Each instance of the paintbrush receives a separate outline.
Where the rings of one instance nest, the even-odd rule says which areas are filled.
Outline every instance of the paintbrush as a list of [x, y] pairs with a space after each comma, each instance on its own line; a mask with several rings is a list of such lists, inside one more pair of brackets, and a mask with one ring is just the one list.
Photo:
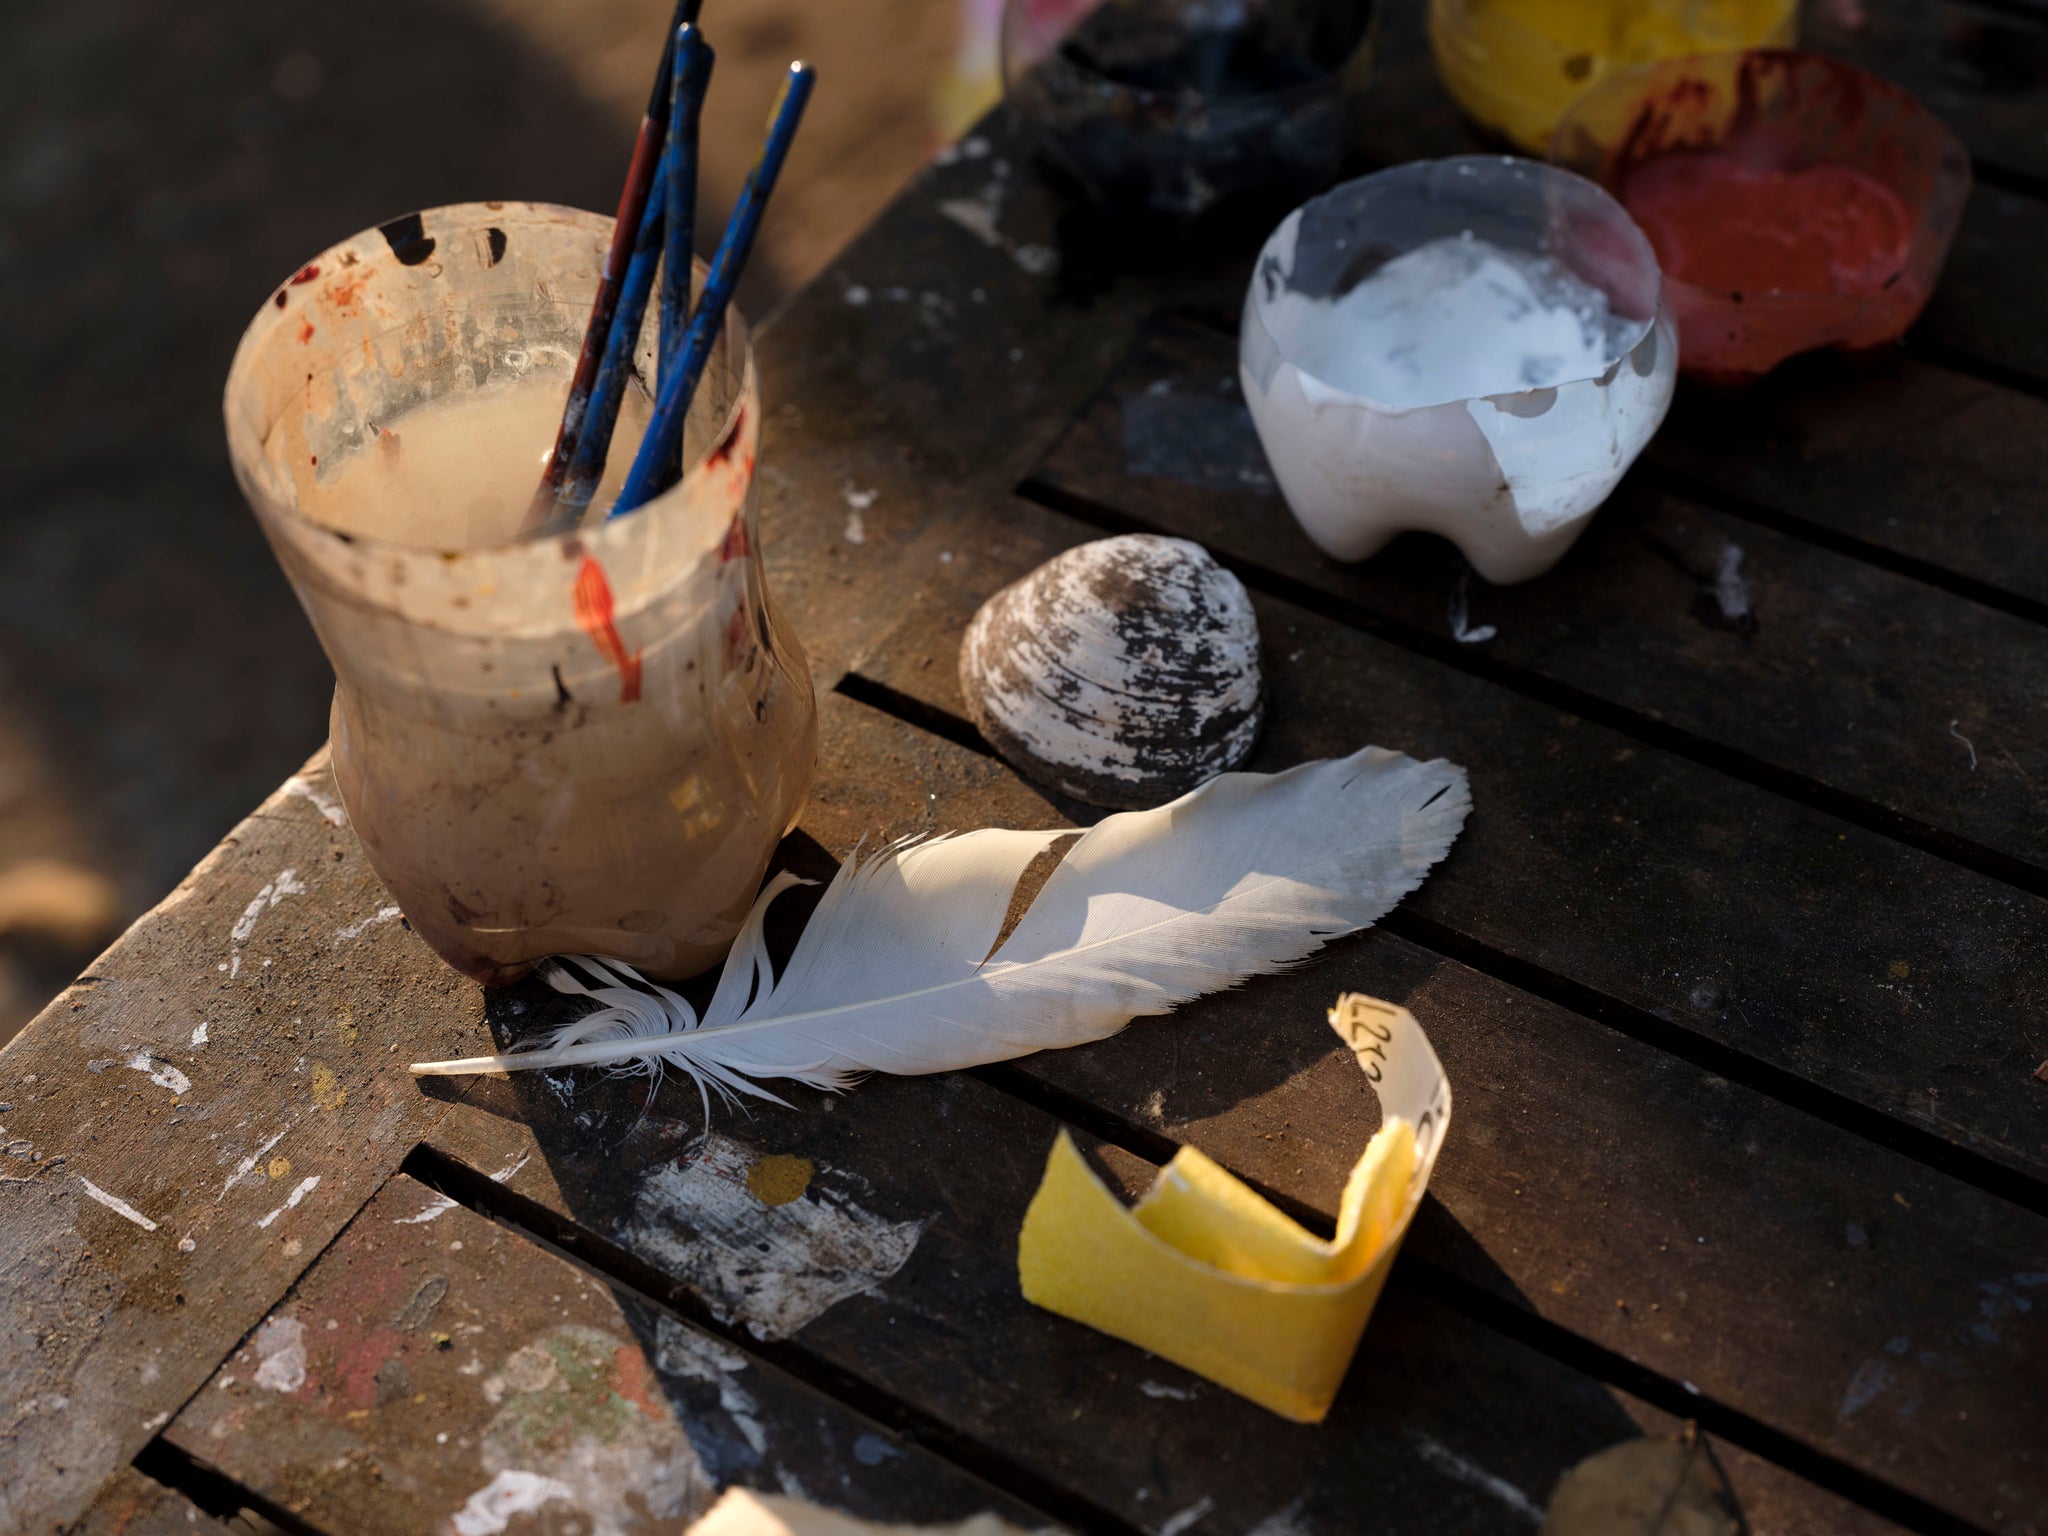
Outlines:
[[702, 0], [678, 0], [646, 110], [637, 134], [617, 212], [614, 231], [555, 442], [522, 529], [522, 536], [533, 536], [558, 521], [555, 502], [574, 455], [588, 403], [608, 342], [619, 296], [667, 132], [672, 84], [674, 39], [680, 27], [695, 24]]
[[694, 225], [699, 159], [699, 129], [704, 98], [716, 57], [696, 26], [681, 27], [674, 41], [668, 145], [664, 165], [667, 196], [667, 215], [660, 315], [660, 378], [666, 378], [686, 327], [691, 302]]
[[655, 408], [622, 489], [608, 516], [619, 517], [635, 509], [662, 489], [665, 474], [678, 459], [688, 409], [720, 331], [726, 311], [756, 239], [765, 208], [783, 166], [815, 82], [815, 71], [802, 61], [791, 64], [775, 104], [760, 157], [749, 174], [716, 251], [698, 303], [680, 343], [679, 356], [660, 380]]

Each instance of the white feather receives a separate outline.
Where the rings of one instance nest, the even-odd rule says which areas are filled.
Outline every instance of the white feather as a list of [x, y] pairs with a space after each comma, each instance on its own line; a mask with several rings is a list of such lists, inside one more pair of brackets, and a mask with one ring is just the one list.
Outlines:
[[1312, 762], [1277, 775], [1229, 773], [1157, 810], [1112, 815], [1078, 838], [998, 952], [990, 954], [1025, 868], [1067, 832], [979, 831], [902, 844], [848, 860], [828, 887], [778, 981], [762, 938], [767, 905], [797, 879], [781, 874], [762, 893], [737, 940], [702, 1022], [672, 990], [621, 985], [613, 972], [640, 979], [617, 961], [575, 960], [603, 984], [592, 990], [552, 969], [550, 981], [606, 1004], [529, 1051], [412, 1066], [420, 1076], [601, 1064], [647, 1072], [667, 1063], [728, 1096], [775, 1077], [836, 1090], [864, 1073], [931, 1074], [1094, 1041], [1138, 1018], [1300, 961], [1332, 937], [1369, 926], [1418, 885], [1455, 839], [1471, 804], [1464, 770], [1369, 747], [1345, 759]]

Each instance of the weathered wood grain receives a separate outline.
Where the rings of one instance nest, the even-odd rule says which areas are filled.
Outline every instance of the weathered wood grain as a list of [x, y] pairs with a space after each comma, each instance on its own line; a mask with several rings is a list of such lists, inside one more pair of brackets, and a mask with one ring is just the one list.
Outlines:
[[[1453, 548], [1419, 535], [1362, 564], [1338, 563], [1313, 547], [1280, 498], [1236, 387], [1235, 342], [1204, 327], [1170, 322], [1154, 328], [1113, 382], [1034, 473], [1030, 483], [1089, 501], [1146, 529], [1178, 535], [1335, 602], [1337, 613], [1386, 624], [1501, 669], [1671, 727], [2026, 866], [2015, 877], [2048, 888], [2048, 718], [2032, 702], [2048, 681], [2048, 626], [1629, 481], [1555, 571], [1534, 582], [1498, 589], [1471, 578]], [[1481, 646], [1456, 647], [1452, 619], [1462, 591], [1470, 625], [1495, 631]]]
[[[1459, 1094], [1457, 1130], [1432, 1190], [1439, 1202], [1410, 1238], [1412, 1252], [1460, 1279], [1965, 1517], [2017, 1532], [2048, 1505], [2048, 1470], [2031, 1451], [2031, 1426], [2048, 1407], [2040, 1369], [2048, 1350], [2038, 1255], [2048, 1251], [2048, 1222], [1778, 1102], [1385, 933], [1340, 945], [1294, 972], [1201, 1001], [1090, 1049], [1039, 1054], [1009, 1068], [1150, 1136], [1189, 1142], [1330, 1220], [1365, 1135], [1328, 1128], [1372, 1123], [1370, 1094], [1345, 1053], [1324, 1041], [1320, 1013], [1341, 990], [1364, 989], [1407, 1003], [1431, 1031]], [[965, 824], [1050, 825], [1049, 808], [1021, 781], [971, 783], [956, 774], [938, 805]], [[1473, 824], [1488, 814], [1479, 790]]]
[[[709, 1225], [669, 1197], [708, 1160], [757, 1166], [770, 1157], [801, 1157], [813, 1165], [819, 1203], [866, 1227], [918, 1225], [917, 1247], [898, 1272], [818, 1313], [788, 1341], [760, 1345], [769, 1359], [844, 1372], [885, 1389], [915, 1415], [948, 1426], [976, 1449], [1041, 1471], [1102, 1512], [1145, 1530], [1245, 1531], [1277, 1517], [1295, 1531], [1527, 1531], [1557, 1475], [1592, 1448], [1671, 1420], [1459, 1317], [1405, 1286], [1387, 1295], [1331, 1419], [1315, 1429], [1289, 1425], [1183, 1372], [1022, 1302], [1015, 1279], [1015, 1232], [1042, 1169], [1055, 1121], [967, 1076], [873, 1080], [828, 1111], [805, 1092], [795, 1110], [759, 1109], [743, 1120], [719, 1119], [707, 1140], [694, 1101], [670, 1088], [648, 1110], [632, 1092], [577, 1076], [553, 1087], [510, 1081], [441, 1124], [435, 1144], [477, 1168], [531, 1149], [535, 1161], [508, 1182], [514, 1218], [574, 1221], [592, 1262], [667, 1276], [681, 1300], [774, 1332], [778, 1322], [715, 1255], [770, 1243], [777, 1265], [820, 1268], [806, 1237], [769, 1208]], [[1737, 1478], [1756, 1531], [1885, 1529], [1884, 1525], [1791, 1478], [1744, 1461]], [[1112, 1150], [1104, 1159], [1113, 1172], [1150, 1175]]]
[[1845, 369], [1822, 362], [1793, 364], [1742, 392], [1683, 391], [1646, 456], [1666, 482], [1708, 497], [1735, 496], [1799, 533], [1833, 539], [1854, 554], [1904, 557], [1915, 575], [1954, 574], [1985, 595], [2010, 594], [2036, 619], [2048, 605], [2048, 529], [2031, 513], [2048, 485], [2048, 400], [1898, 353], [1865, 370]]
[[[1020, 1068], [1154, 1132], [1192, 1139], [1275, 1188], [1327, 1212], [1371, 1121], [1362, 1083], [1323, 1049], [1317, 1011], [1337, 986], [1413, 983], [1419, 1000], [1434, 982], [1459, 1014], [1484, 1013], [1491, 1034], [1471, 1051], [1472, 1069], [1506, 1098], [1462, 1101], [1460, 1127], [1477, 1179], [1469, 1203], [1460, 1195], [1441, 1228], [1425, 1224], [1412, 1241], [1436, 1263], [1655, 1368], [1708, 1362], [1719, 1373], [1701, 1387], [1779, 1424], [1800, 1414], [1828, 1425], [1851, 1378], [1836, 1363], [1862, 1344], [1880, 1353], [1899, 1326], [1874, 1271], [1816, 1316], [1806, 1287], [1842, 1247], [1826, 1205], [1882, 1228], [1896, 1183], [1937, 1221], [1953, 1188], [1902, 1161], [1871, 1170], [1862, 1145], [1724, 1082], [1715, 1098], [1723, 1117], [1705, 1133], [1658, 1118], [1643, 1146], [1617, 1148], [1649, 1083], [1665, 1082], [1652, 1106], [1702, 1093], [1706, 1075], [1384, 936], [1288, 978], [1267, 980], [1116, 1041], [1106, 1073], [1090, 1075], [1091, 1051], [1052, 1054]], [[861, 838], [969, 824], [1057, 825], [1059, 813], [1000, 767], [836, 699], [827, 743], [888, 771], [824, 840], [842, 854]], [[547, 1095], [563, 1093], [599, 1141], [629, 1126], [638, 1106], [605, 1106], [586, 1076], [556, 1075], [544, 1096], [525, 1083], [490, 1084], [479, 1108], [503, 1117], [496, 1133], [515, 1136], [514, 1121], [552, 1114]], [[632, 1209], [611, 1192], [605, 1157], [589, 1159], [583, 1202], [546, 1182], [510, 1185], [606, 1234], [600, 1209]], [[1767, 1164], [1792, 1185], [1774, 1217], [1770, 1190], [1751, 1182], [1747, 1204], [1705, 1176], [1699, 1145], [1725, 1139], [1745, 1149], [1733, 1159], [1745, 1175]], [[2001, 1401], [2013, 1384], [2005, 1377], [1971, 1400], [1980, 1431], [1996, 1445]], [[1585, 1106], [1557, 1105], [1556, 1078], [1595, 1064]], [[1519, 1062], [1510, 1085], [1492, 1056], [1504, 1031], [1515, 1048], [1573, 1069]], [[2009, 1213], [1967, 1190], [1979, 1244]], [[1904, 1425], [1855, 1446], [1887, 1470]], [[1638, 1315], [1612, 1316], [1611, 1286], [1636, 1291]], [[1970, 1245], [1955, 1228], [1925, 1246], [1959, 1257]], [[688, 1091], [668, 1088], [668, 1113], [695, 1121]], [[865, 1091], [832, 1110], [834, 1126], [866, 1107]], [[443, 1141], [478, 1167], [500, 1154]], [[1976, 1298], [1967, 1285], [1944, 1292], [1951, 1312]], [[1582, 1144], [1558, 1140], [1590, 1121], [1601, 1133]], [[1499, 1185], [1521, 1177], [1528, 1200], [1507, 1199]], [[1714, 1233], [1710, 1254], [1695, 1252], [1702, 1223]], [[1610, 1081], [1615, 1053], [1637, 1070]], [[1124, 1070], [1131, 1047], [1145, 1051], [1141, 1070]], [[864, 1166], [879, 1189], [893, 1183]], [[1691, 1246], [1668, 1241], [1680, 1227]], [[1674, 1309], [1662, 1322], [1650, 1304]], [[1798, 1253], [1781, 1255], [1791, 1233]]]
[[[2035, 1189], [2048, 1166], [2048, 1104], [2031, 1072], [2048, 1050], [2041, 955], [2048, 938], [2048, 905], [2040, 899], [1449, 667], [1275, 600], [1260, 600], [1270, 694], [1267, 736], [1252, 766], [1275, 768], [1375, 741], [1424, 757], [1444, 755], [1469, 766], [1476, 808], [1459, 843], [1406, 909], [1487, 950], [1574, 983], [2025, 1174]], [[862, 658], [862, 673], [953, 715], [961, 710], [946, 658], [980, 596], [1095, 529], [1020, 502], [973, 518], [956, 540], [963, 551], [891, 643]]]
[[200, 1511], [180, 1493], [167, 1488], [126, 1467], [108, 1479], [84, 1514], [75, 1522], [61, 1528], [65, 1536], [231, 1536], [228, 1528]]
[[432, 1531], [524, 1514], [552, 1529], [683, 1531], [730, 1485], [793, 1492], [867, 1518], [935, 1524], [988, 1510], [1029, 1529], [1044, 1519], [761, 1362], [401, 1175], [389, 1182], [164, 1432], [173, 1443], [324, 1531]]
[[37, 1530], [78, 1516], [104, 1479], [134, 1456], [250, 1325], [344, 1224], [446, 1105], [420, 1096], [392, 1067], [409, 1053], [464, 1037], [476, 992], [431, 957], [398, 920], [340, 816], [324, 761], [316, 757], [0, 1055], [0, 1118], [11, 1154], [0, 1194], [0, 1356], [9, 1454], [0, 1463], [0, 1530]]

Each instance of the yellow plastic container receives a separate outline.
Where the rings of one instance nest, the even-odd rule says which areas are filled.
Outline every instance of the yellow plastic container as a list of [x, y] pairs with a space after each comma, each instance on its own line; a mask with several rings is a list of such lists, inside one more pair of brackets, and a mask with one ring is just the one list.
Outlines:
[[1560, 116], [1581, 94], [1618, 70], [1694, 53], [1792, 45], [1796, 36], [1797, 0], [1430, 0], [1429, 31], [1438, 71], [1448, 91], [1472, 120], [1533, 153], [1544, 153]]

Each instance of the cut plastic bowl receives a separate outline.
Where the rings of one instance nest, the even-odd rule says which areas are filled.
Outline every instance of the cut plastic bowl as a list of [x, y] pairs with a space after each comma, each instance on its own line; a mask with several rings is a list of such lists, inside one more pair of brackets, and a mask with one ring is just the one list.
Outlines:
[[1795, 41], [1797, 0], [1430, 0], [1429, 33], [1440, 77], [1452, 96], [1475, 122], [1537, 155], [1546, 151], [1558, 119], [1577, 97], [1612, 74], [1664, 58], [1721, 50], [1789, 46]]
[[[1435, 531], [1455, 543], [1483, 578], [1505, 584], [1538, 576], [1560, 559], [1663, 420], [1676, 382], [1676, 334], [1660, 299], [1660, 276], [1651, 246], [1616, 201], [1585, 179], [1541, 163], [1507, 157], [1473, 156], [1408, 164], [1346, 183], [1291, 213], [1266, 242], [1247, 293], [1241, 329], [1240, 380], [1282, 496], [1311, 539], [1335, 559], [1363, 560], [1405, 529]], [[1294, 300], [1336, 301], [1389, 263], [1428, 243], [1469, 235], [1507, 251], [1541, 254], [1604, 296], [1612, 327], [1604, 369], [1550, 385], [1412, 405], [1390, 405], [1338, 387], [1314, 372], [1308, 331], [1291, 329], [1282, 306]], [[1462, 342], [1447, 334], [1441, 356], [1455, 359]]]
[[1683, 369], [1687, 374], [1730, 383], [1755, 378], [1795, 354], [1820, 348], [1869, 349], [1896, 340], [1916, 318], [1937, 283], [1972, 179], [1966, 152], [1946, 126], [1906, 91], [1828, 55], [1786, 50], [1759, 50], [1692, 57], [1646, 66], [1616, 77], [1581, 98], [1560, 124], [1551, 149], [1551, 160], [1596, 180], [1626, 204], [1645, 195], [1644, 169], [1706, 152], [1722, 165], [1734, 160], [1778, 177], [1844, 169], [1876, 182], [1894, 196], [1904, 216], [1904, 259], [1888, 273], [1826, 287], [1806, 274], [1780, 271], [1775, 282], [1754, 262], [1757, 278], [1738, 287], [1693, 282], [1675, 234], [1646, 213], [1640, 220], [1665, 264], [1666, 293], [1679, 325]]

